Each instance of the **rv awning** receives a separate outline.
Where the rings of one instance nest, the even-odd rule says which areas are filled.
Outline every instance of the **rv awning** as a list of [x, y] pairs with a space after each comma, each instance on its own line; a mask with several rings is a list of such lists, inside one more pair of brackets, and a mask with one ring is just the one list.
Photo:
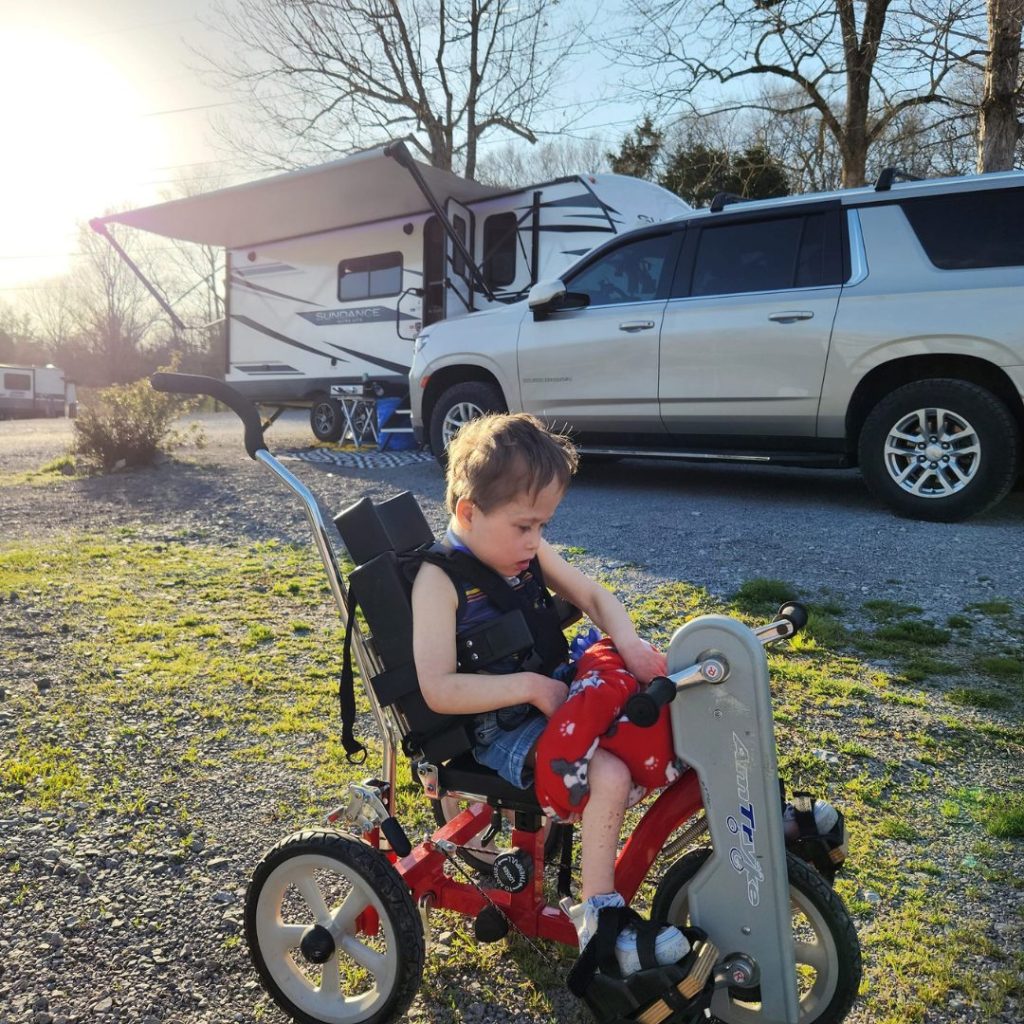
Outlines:
[[[96, 220], [102, 224], [114, 222], [177, 239], [234, 249], [380, 220], [428, 212], [430, 207], [413, 174], [381, 147], [318, 166], [143, 208], [113, 214]], [[441, 204], [449, 197], [466, 204], [501, 191], [416, 161], [415, 167], [432, 194]]]

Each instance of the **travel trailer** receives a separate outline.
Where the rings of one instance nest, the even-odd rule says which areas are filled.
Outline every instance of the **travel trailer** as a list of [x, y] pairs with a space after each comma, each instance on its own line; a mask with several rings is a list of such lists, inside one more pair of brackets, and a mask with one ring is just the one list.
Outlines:
[[653, 183], [613, 174], [575, 175], [511, 191], [484, 185], [415, 161], [401, 142], [316, 167], [94, 220], [91, 225], [114, 242], [107, 225], [115, 222], [166, 236], [225, 248], [227, 268], [227, 381], [247, 397], [270, 406], [309, 405], [314, 433], [323, 440], [338, 439], [344, 425], [339, 392], [357, 390], [402, 398], [406, 393], [414, 339], [421, 328], [435, 321], [522, 299], [537, 280], [553, 277], [606, 238], [640, 224], [664, 220], [690, 209], [684, 201]]
[[43, 367], [0, 365], [0, 419], [74, 416], [76, 409], [75, 383], [66, 382], [64, 371], [51, 365]]

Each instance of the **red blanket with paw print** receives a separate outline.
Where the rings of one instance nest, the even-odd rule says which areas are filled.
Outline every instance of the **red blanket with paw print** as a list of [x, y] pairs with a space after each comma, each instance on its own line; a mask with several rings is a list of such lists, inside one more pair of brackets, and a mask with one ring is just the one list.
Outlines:
[[535, 772], [535, 789], [538, 800], [545, 813], [562, 821], [578, 821], [589, 797], [588, 773], [590, 760], [598, 747], [607, 749], [629, 766], [634, 785], [629, 798], [630, 807], [651, 791], [666, 785], [680, 776], [682, 766], [674, 753], [667, 707], [663, 708], [657, 722], [647, 729], [636, 726], [623, 716], [625, 703], [640, 688], [637, 680], [627, 669], [610, 639], [605, 637], [588, 647], [580, 657], [567, 700], [550, 719], [538, 742]]

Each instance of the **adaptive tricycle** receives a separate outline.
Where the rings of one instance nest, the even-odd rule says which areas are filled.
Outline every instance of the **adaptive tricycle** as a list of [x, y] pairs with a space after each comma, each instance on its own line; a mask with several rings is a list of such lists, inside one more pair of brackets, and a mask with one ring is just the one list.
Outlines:
[[[513, 929], [531, 943], [537, 938], [577, 945], [577, 933], [565, 911], [544, 892], [570, 896], [573, 826], [549, 820], [530, 791], [517, 789], [474, 760], [469, 718], [434, 714], [419, 693], [413, 658], [408, 566], [435, 538], [409, 492], [375, 505], [365, 498], [329, 520], [310, 491], [267, 451], [257, 408], [221, 381], [179, 374], [156, 374], [152, 383], [158, 390], [211, 395], [233, 409], [244, 421], [246, 451], [275, 474], [302, 502], [346, 632], [345, 661], [354, 655], [384, 749], [381, 776], [350, 787], [347, 801], [328, 816], [329, 827], [295, 833], [271, 848], [254, 871], [245, 900], [245, 931], [252, 959], [267, 992], [295, 1021], [382, 1024], [404, 1014], [420, 986], [432, 909], [456, 911], [472, 918], [478, 942], [500, 941]], [[756, 630], [725, 616], [701, 616], [677, 630], [667, 651], [668, 673], [628, 700], [624, 715], [636, 725], [655, 725], [667, 704], [672, 747], [687, 769], [650, 804], [618, 854], [614, 887], [630, 903], [658, 858], [674, 859], [656, 887], [650, 919], [680, 926], [691, 948], [681, 961], [620, 976], [612, 955], [615, 936], [602, 926], [568, 977], [569, 986], [603, 1024], [687, 1024], [713, 1016], [730, 1024], [832, 1024], [845, 1018], [857, 993], [861, 971], [859, 943], [849, 915], [830, 883], [847, 852], [843, 815], [822, 824], [812, 797], [798, 793], [787, 806], [780, 795], [765, 645], [791, 636], [807, 622], [805, 609], [793, 602], [782, 607], [775, 621]], [[406, 755], [439, 827], [415, 846], [394, 814], [399, 753]], [[531, 641], [519, 612], [511, 611], [459, 649], [470, 670], [480, 668]], [[352, 735], [355, 710], [351, 671], [343, 671], [340, 689], [344, 746], [353, 761], [366, 752]], [[340, 540], [356, 567], [345, 579], [334, 550]], [[565, 626], [580, 616], [567, 604], [560, 610]]]

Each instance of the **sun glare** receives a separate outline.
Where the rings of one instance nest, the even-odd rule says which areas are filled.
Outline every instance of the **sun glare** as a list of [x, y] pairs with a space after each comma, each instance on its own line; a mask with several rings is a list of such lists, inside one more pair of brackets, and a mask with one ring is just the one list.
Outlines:
[[73, 222], [102, 214], [107, 207], [127, 202], [136, 203], [156, 198], [154, 189], [144, 184], [159, 176], [153, 168], [169, 162], [157, 119], [143, 117], [148, 99], [131, 85], [102, 55], [74, 41], [52, 33], [0, 29], [0, 93], [4, 98], [5, 159], [0, 164], [0, 203], [4, 211], [0, 227], [0, 284], [31, 280], [67, 269], [63, 254], [73, 247]]

